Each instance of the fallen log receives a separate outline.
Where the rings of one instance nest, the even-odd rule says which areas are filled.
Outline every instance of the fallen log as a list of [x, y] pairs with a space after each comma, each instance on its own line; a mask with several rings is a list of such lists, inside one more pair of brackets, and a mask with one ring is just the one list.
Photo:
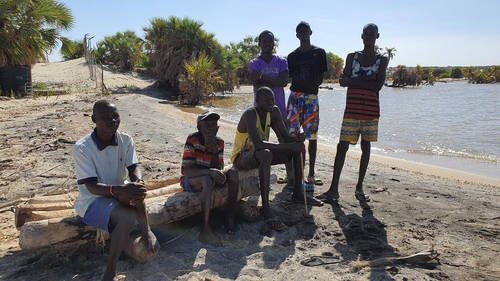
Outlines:
[[[71, 192], [71, 193], [47, 196], [37, 196], [24, 200], [24, 202], [14, 207], [15, 223], [16, 228], [22, 227], [26, 222], [44, 219], [59, 218], [70, 217], [73, 210], [73, 206], [72, 202], [77, 198], [79, 192]], [[175, 179], [161, 180], [150, 180], [145, 182], [145, 186], [148, 191], [148, 198], [184, 191], [183, 188], [179, 186], [180, 178], [173, 178]]]
[[377, 267], [382, 266], [393, 265], [396, 263], [401, 263], [414, 264], [434, 262], [439, 262], [439, 253], [434, 250], [429, 250], [427, 251], [423, 251], [412, 255], [400, 257], [394, 257], [382, 258], [371, 261], [355, 261], [351, 262], [351, 266], [356, 269], [361, 269], [365, 267]]
[[[71, 218], [60, 218], [28, 222], [22, 227], [19, 237], [19, 245], [24, 250], [37, 249], [47, 247], [52, 247], [56, 249], [81, 245], [87, 243], [95, 238], [95, 229], [85, 225], [79, 221], [75, 216]], [[200, 193], [180, 192], [181, 193], [163, 195], [146, 199], [147, 210], [150, 225], [154, 226], [159, 224], [173, 222], [193, 215], [201, 211], [201, 203], [199, 197]], [[238, 197], [240, 199], [258, 193], [259, 189], [258, 170], [253, 170], [239, 173], [240, 187]], [[220, 207], [228, 202], [227, 187], [214, 189], [212, 199], [212, 208]]]

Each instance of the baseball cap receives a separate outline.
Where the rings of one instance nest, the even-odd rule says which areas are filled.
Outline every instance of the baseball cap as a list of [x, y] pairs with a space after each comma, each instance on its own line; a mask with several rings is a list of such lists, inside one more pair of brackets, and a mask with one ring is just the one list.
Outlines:
[[300, 28], [304, 27], [308, 27], [307, 28], [312, 31], [309, 24], [306, 22], [304, 21], [302, 21], [297, 25], [296, 30], [297, 32]]
[[214, 112], [212, 112], [206, 111], [208, 112], [204, 112], [199, 115], [198, 114], [197, 120], [197, 124], [204, 120], [209, 120], [216, 121], [220, 119], [220, 115]]

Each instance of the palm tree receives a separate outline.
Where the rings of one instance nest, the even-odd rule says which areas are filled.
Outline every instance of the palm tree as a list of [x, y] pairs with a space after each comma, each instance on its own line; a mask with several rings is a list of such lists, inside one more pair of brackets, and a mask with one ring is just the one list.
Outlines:
[[395, 57], [395, 52], [397, 51], [394, 47], [392, 48], [385, 47], [385, 50], [384, 55], [387, 55], [388, 59], [389, 60], [393, 59], [394, 55]]
[[150, 26], [144, 29], [153, 61], [155, 62], [157, 78], [160, 88], [164, 88], [172, 91], [174, 95], [177, 95], [178, 87], [178, 77], [185, 72], [184, 63], [193, 60], [203, 53], [211, 57], [216, 53], [221, 51], [221, 45], [216, 41], [214, 33], [208, 33], [202, 29], [202, 23], [188, 18], [181, 19], [172, 15], [168, 20], [160, 18], [153, 18], [150, 22]]
[[62, 42], [61, 53], [71, 53], [75, 47], [71, 40], [61, 35], [62, 32], [69, 30], [73, 27], [74, 20], [70, 10], [66, 5], [53, 0], [2, 0], [0, 3], [0, 66], [29, 65], [33, 65], [38, 61], [47, 59], [53, 48]]
[[65, 52], [61, 50], [61, 52], [62, 56], [65, 61], [79, 58], [84, 57], [85, 53], [85, 42], [84, 40], [80, 40], [78, 41], [73, 41], [71, 42], [75, 45], [75, 49], [72, 52], [66, 53]]
[[197, 59], [195, 58], [190, 61], [184, 63], [185, 74], [181, 74], [179, 78], [179, 88], [184, 95], [183, 96], [182, 103], [193, 105], [197, 105], [201, 102], [206, 103], [211, 95], [214, 95], [217, 88], [224, 84], [224, 81], [217, 70], [214, 67], [213, 59], [202, 53]]
[[116, 65], [120, 70], [127, 71], [134, 70], [136, 63], [140, 60], [143, 49], [143, 40], [136, 35], [134, 31], [127, 30], [123, 32], [118, 32], [113, 36], [106, 36], [103, 41], [98, 42], [95, 54], [97, 60], [103, 63], [112, 64]]

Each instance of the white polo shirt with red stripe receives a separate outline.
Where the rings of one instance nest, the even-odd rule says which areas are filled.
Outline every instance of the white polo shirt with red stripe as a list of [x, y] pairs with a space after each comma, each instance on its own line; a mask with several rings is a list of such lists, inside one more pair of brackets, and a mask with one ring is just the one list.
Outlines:
[[74, 203], [74, 207], [77, 213], [80, 217], [84, 217], [86, 210], [91, 203], [101, 196], [90, 193], [85, 186], [85, 182], [94, 181], [108, 185], [123, 185], [129, 180], [128, 169], [134, 169], [138, 164], [138, 162], [132, 137], [126, 133], [116, 132], [114, 138], [110, 144], [106, 146], [98, 139], [95, 130], [81, 139], [73, 146], [73, 155], [75, 163], [75, 169], [79, 191], [79, 195]]

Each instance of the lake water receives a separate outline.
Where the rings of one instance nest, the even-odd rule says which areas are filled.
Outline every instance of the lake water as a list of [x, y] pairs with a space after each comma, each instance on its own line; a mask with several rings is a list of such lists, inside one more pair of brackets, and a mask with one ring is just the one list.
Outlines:
[[[381, 115], [379, 123], [379, 141], [372, 144], [372, 153], [392, 157], [444, 167], [500, 179], [500, 84], [475, 85], [464, 82], [454, 82], [452, 83], [437, 83], [433, 86], [424, 86], [404, 89], [385, 87], [380, 92]], [[320, 104], [320, 127], [318, 143], [335, 147], [338, 142], [339, 134], [345, 103], [346, 89], [338, 86], [330, 90], [321, 89], [319, 94]], [[244, 110], [252, 105], [253, 94], [235, 94], [226, 99], [219, 99], [216, 104], [216, 109], [227, 122], [236, 123]], [[359, 145], [350, 148], [359, 150]]]

